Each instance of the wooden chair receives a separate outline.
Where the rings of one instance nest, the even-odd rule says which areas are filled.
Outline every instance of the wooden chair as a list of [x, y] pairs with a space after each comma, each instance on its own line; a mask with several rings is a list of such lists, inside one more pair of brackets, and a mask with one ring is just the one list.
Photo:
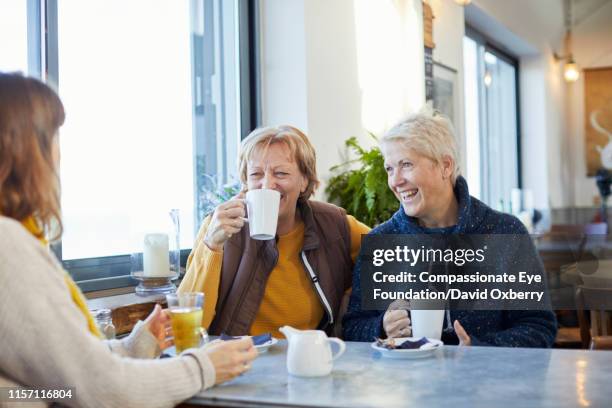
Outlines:
[[591, 350], [612, 350], [612, 336], [596, 336], [592, 338], [592, 339], [590, 347]]
[[561, 235], [565, 234], [570, 236], [575, 235], [579, 236], [584, 234], [591, 235], [603, 235], [607, 234], [608, 230], [607, 223], [603, 222], [597, 222], [599, 223], [579, 224], [553, 224], [551, 227], [550, 234], [555, 235]]
[[[561, 274], [560, 265], [566, 265], [583, 260], [587, 246], [594, 241], [599, 240], [605, 240], [608, 230], [608, 224], [600, 221], [599, 223], [581, 224], [553, 224], [548, 234], [553, 240], [563, 240], [576, 241], [577, 245], [572, 253], [556, 254], [550, 259], [543, 259], [548, 275], [549, 282], [553, 282], [557, 285], [561, 286]], [[587, 348], [589, 343], [584, 341], [586, 337], [583, 326], [588, 327], [587, 320], [579, 314], [578, 317], [579, 327], [560, 327], [558, 333], [555, 343], [555, 347], [568, 348]], [[563, 317], [571, 320], [575, 318], [574, 312], [569, 310], [560, 310], [556, 312], [559, 319]]]
[[553, 224], [549, 233], [550, 236], [554, 237], [571, 238], [575, 238], [579, 240], [579, 244], [577, 248], [576, 259], [577, 261], [581, 260], [583, 254], [589, 240], [600, 239], [604, 239], [608, 232], [608, 223], [600, 222], [599, 223], [581, 224]]
[[582, 235], [584, 231], [583, 225], [579, 224], [552, 224], [549, 233], [551, 235], [562, 235], [575, 236]]
[[[576, 291], [576, 303], [582, 344], [583, 348], [587, 348], [591, 343], [592, 338], [612, 335], [612, 327], [610, 318], [612, 309], [612, 288], [595, 288], [579, 286]], [[589, 326], [586, 310], [590, 311], [590, 324]]]

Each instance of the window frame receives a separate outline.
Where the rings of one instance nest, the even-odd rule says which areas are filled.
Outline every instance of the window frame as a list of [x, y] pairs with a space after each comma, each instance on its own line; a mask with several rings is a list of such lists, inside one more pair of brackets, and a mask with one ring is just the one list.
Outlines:
[[[523, 170], [522, 172], [523, 160], [521, 150], [522, 144], [520, 90], [520, 62], [518, 58], [510, 53], [504, 50], [504, 47], [489, 38], [471, 26], [466, 25], [465, 30], [465, 35], [475, 42], [479, 47], [479, 57], [478, 72], [479, 79], [484, 76], [484, 69], [483, 64], [485, 52], [491, 53], [508, 64], [513, 66], [515, 71], [515, 109], [516, 115], [515, 119], [516, 125], [517, 182], [517, 187], [523, 189]], [[487, 117], [485, 109], [485, 104], [479, 103], [479, 115], [481, 123], [479, 125], [479, 136], [481, 148], [481, 154], [480, 167], [481, 175], [486, 175], [486, 158], [482, 156], [482, 147], [487, 143], [486, 136], [487, 125], [483, 118]], [[484, 100], [486, 90], [482, 81], [479, 81], [479, 85], [478, 96], [480, 101]]]
[[[259, 1], [235, 0], [236, 14], [235, 19], [236, 25], [238, 65], [237, 85], [238, 95], [240, 140], [261, 123], [261, 86], [259, 66]], [[57, 90], [60, 83], [58, 55], [58, 0], [27, 0], [28, 36], [28, 67], [31, 76], [36, 76]], [[88, 292], [132, 286], [136, 286], [138, 282], [130, 277], [131, 267], [130, 254], [119, 254], [111, 256], [66, 260], [62, 260], [62, 244], [61, 240], [51, 244], [51, 249], [76, 282], [83, 292]], [[209, 10], [216, 5], [222, 8], [228, 6], [225, 0], [201, 0], [203, 6]], [[205, 134], [194, 120], [194, 143], [206, 143], [200, 135]], [[190, 249], [181, 249], [180, 265], [185, 268]], [[202, 81], [196, 80], [195, 70], [192, 70], [192, 86], [202, 85]], [[193, 112], [199, 108], [196, 103], [196, 91], [194, 88]], [[192, 66], [196, 67], [196, 55], [192, 54]], [[194, 171], [200, 171], [194, 165]], [[200, 88], [197, 92], [204, 92]]]

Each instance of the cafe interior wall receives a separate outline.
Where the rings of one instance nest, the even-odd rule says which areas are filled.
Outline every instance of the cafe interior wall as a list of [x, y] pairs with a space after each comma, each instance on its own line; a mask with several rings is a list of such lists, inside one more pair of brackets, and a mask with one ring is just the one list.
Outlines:
[[344, 140], [355, 135], [365, 147], [374, 143], [367, 135], [368, 130], [379, 135], [407, 113], [419, 109], [424, 103], [424, 78], [422, 8], [420, 0], [260, 0], [261, 25], [260, 36], [261, 49], [262, 117], [263, 126], [284, 123], [296, 125], [307, 133], [317, 151], [318, 173], [323, 182], [314, 198], [324, 199], [325, 181], [330, 178], [329, 168], [347, 159]]
[[553, 53], [559, 49], [564, 31], [563, 0], [517, 0], [509, 1], [487, 0], [474, 0], [465, 10], [466, 22], [493, 40], [496, 45], [519, 59], [520, 76], [519, 81], [521, 136], [522, 175], [523, 187], [533, 191], [535, 207], [543, 209], [572, 206], [571, 180], [573, 176], [566, 165], [568, 155], [572, 154], [565, 140], [567, 136], [567, 129], [565, 103], [566, 97], [566, 86], [562, 78], [562, 65], [554, 59]]
[[[612, 67], [612, 1], [601, 1], [595, 3], [591, 9], [584, 13], [578, 14], [573, 31], [573, 51], [575, 59], [580, 68]], [[574, 206], [592, 206], [594, 197], [599, 196], [594, 179], [586, 176], [585, 137], [585, 128], [584, 71], [577, 81], [568, 85], [568, 92], [567, 105], [570, 131], [568, 136], [568, 143], [571, 147], [570, 165], [573, 170]]]
[[[562, 39], [565, 29], [563, 23], [563, 0], [517, 0], [510, 2], [491, 0], [474, 0], [473, 4], [466, 8], [466, 21], [474, 8], [487, 15], [509, 31], [505, 37], [497, 39], [503, 44], [514, 34], [532, 50], [522, 49], [514, 44], [510, 47], [520, 59], [521, 79], [520, 87], [521, 105], [523, 172], [524, 187], [533, 189], [536, 199], [536, 206], [541, 208], [592, 207], [598, 194], [594, 179], [586, 176], [584, 103], [584, 71], [576, 83], [566, 83], [563, 79], [563, 62], [553, 59], [553, 53], [564, 54]], [[574, 0], [572, 16], [573, 52], [574, 58], [581, 69], [612, 66], [612, 2], [608, 0]]]
[[[452, 0], [428, 0], [434, 15], [434, 60], [457, 70], [459, 79], [459, 115], [463, 119], [463, 36], [466, 23], [475, 28], [494, 42], [498, 47], [519, 58], [520, 74], [521, 135], [523, 187], [533, 190], [536, 208], [546, 208], [566, 205], [566, 190], [560, 186], [570, 184], [570, 176], [562, 165], [565, 146], [560, 143], [566, 126], [558, 120], [565, 117], [563, 110], [565, 94], [560, 65], [552, 58], [554, 45], [558, 43], [562, 35], [563, 15], [561, 0], [517, 0], [510, 2], [491, 0], [475, 0], [467, 7], [460, 7]], [[466, 169], [465, 162], [465, 132], [462, 123], [457, 125], [461, 143], [462, 169]], [[559, 180], [563, 178], [567, 179], [564, 183]]]
[[463, 175], [467, 169], [466, 161], [464, 104], [463, 38], [465, 34], [464, 13], [464, 7], [458, 4], [453, 0], [429, 0], [428, 2], [431, 7], [434, 16], [433, 29], [433, 38], [435, 45], [433, 52], [433, 60], [442, 64], [455, 70], [457, 82], [457, 91], [454, 117], [455, 121], [454, 125], [457, 139], [460, 147], [460, 168]]
[[[421, 4], [420, 0], [339, 0], [332, 2], [321, 0], [261, 0], [262, 117], [264, 125], [291, 123], [306, 131], [317, 149], [319, 174], [324, 182], [315, 198], [324, 199], [324, 184], [330, 175], [328, 169], [347, 158], [342, 142], [349, 136], [357, 136], [364, 145], [371, 144], [367, 131], [379, 134], [404, 115], [419, 108], [424, 102]], [[553, 52], [559, 50], [563, 33], [563, 2], [559, 0], [517, 0], [510, 2], [491, 0], [475, 0], [463, 10], [451, 0], [430, 0], [436, 18], [434, 22], [434, 59], [458, 71], [460, 101], [463, 101], [462, 48], [463, 29], [466, 21], [490, 37], [500, 46], [519, 58], [520, 70], [521, 137], [523, 186], [534, 191], [534, 203], [537, 208], [554, 208], [574, 205], [573, 170], [567, 165], [569, 157], [577, 154], [567, 143], [566, 85], [562, 79], [562, 65], [553, 59]], [[458, 107], [463, 119], [463, 102]], [[463, 125], [459, 126], [462, 141]]]

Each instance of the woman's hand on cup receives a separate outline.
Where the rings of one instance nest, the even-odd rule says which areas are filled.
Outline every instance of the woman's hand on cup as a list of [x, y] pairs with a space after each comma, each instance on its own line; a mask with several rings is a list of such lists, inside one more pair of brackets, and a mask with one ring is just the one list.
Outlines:
[[455, 320], [453, 326], [456, 334], [460, 342], [459, 346], [471, 346], [471, 339], [463, 327], [459, 322], [458, 320]]
[[245, 337], [239, 340], [223, 341], [208, 345], [205, 350], [215, 369], [216, 376], [216, 380], [215, 384], [217, 385], [230, 380], [242, 374], [250, 369], [252, 361], [259, 355], [253, 344], [251, 337]]
[[410, 307], [409, 302], [401, 300], [396, 300], [390, 304], [383, 318], [383, 328], [388, 338], [406, 337], [410, 337], [412, 333], [411, 325], [411, 321], [408, 315], [408, 311]]
[[146, 319], [144, 323], [149, 331], [155, 338], [160, 350], [166, 349], [174, 344], [174, 339], [172, 336], [172, 329], [170, 317], [167, 312], [167, 310], [163, 310], [159, 304], [156, 304], [151, 314]]
[[242, 192], [230, 200], [217, 206], [214, 211], [212, 218], [205, 236], [204, 241], [209, 248], [216, 251], [221, 250], [225, 242], [233, 235], [239, 232], [243, 227], [245, 223], [246, 210], [244, 200], [244, 193]]

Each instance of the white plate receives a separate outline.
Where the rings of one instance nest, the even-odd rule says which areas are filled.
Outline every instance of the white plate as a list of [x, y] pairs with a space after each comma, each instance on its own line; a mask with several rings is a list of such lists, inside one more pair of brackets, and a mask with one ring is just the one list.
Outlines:
[[[425, 357], [432, 354], [443, 346], [443, 342], [435, 339], [427, 338], [429, 343], [425, 344], [418, 349], [394, 349], [392, 350], [379, 346], [374, 342], [370, 345], [373, 349], [381, 353], [384, 357], [396, 359], [412, 359]], [[407, 340], [416, 341], [420, 338], [408, 337], [404, 337], [400, 338], [395, 338], [396, 344], [400, 344]]]

